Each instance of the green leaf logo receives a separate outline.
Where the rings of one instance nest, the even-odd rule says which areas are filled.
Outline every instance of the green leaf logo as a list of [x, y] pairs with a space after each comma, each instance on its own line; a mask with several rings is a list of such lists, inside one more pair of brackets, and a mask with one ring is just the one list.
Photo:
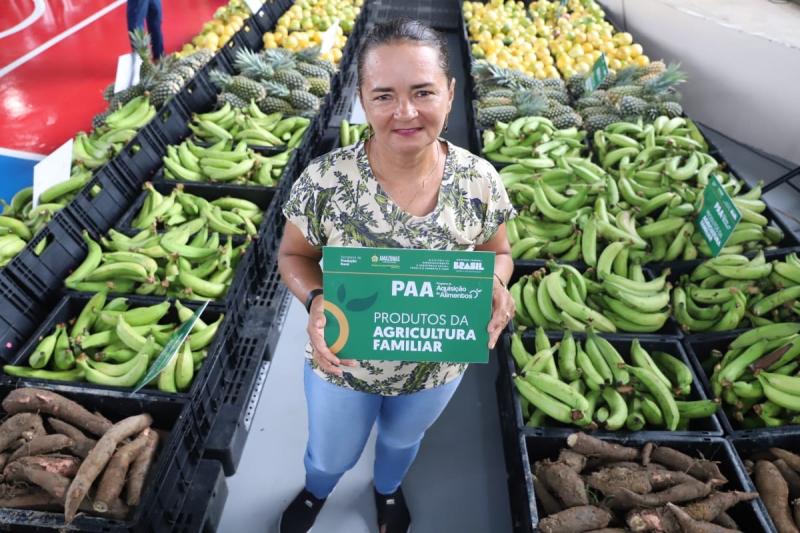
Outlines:
[[370, 296], [364, 298], [360, 298], [351, 300], [346, 304], [346, 308], [350, 311], [358, 312], [366, 310], [373, 306], [379, 294], [376, 292]]
[[346, 288], [344, 284], [340, 284], [337, 291], [337, 297], [340, 303], [344, 303], [344, 302], [346, 298]]

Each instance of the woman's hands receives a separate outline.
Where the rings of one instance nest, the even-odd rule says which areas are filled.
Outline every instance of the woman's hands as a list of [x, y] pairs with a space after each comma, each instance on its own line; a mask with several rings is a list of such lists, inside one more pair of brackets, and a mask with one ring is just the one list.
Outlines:
[[355, 360], [341, 360], [330, 350], [325, 341], [324, 334], [326, 319], [324, 312], [324, 295], [318, 295], [312, 302], [310, 309], [307, 331], [311, 342], [312, 350], [312, 356], [321, 369], [327, 373], [342, 377], [343, 372], [339, 367], [340, 365], [352, 367], [356, 366]]
[[515, 313], [515, 303], [507, 288], [495, 277], [493, 288], [492, 303], [492, 316], [488, 326], [489, 338], [489, 348], [493, 349], [500, 335]]

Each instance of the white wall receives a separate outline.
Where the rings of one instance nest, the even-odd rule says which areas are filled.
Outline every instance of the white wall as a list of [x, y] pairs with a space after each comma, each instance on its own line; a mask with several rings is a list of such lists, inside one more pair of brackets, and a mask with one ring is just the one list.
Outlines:
[[[681, 62], [690, 80], [681, 87], [686, 113], [733, 138], [789, 160], [800, 165], [800, 49], [752, 35], [682, 11], [659, 0], [600, 0], [614, 20], [624, 23], [626, 28], [643, 47], [650, 58]], [[797, 23], [800, 33], [800, 17]]]

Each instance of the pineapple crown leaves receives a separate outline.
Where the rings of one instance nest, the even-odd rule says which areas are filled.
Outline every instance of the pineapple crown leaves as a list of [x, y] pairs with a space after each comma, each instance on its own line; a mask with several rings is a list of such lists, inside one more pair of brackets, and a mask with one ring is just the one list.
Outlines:
[[230, 83], [232, 79], [230, 75], [221, 71], [216, 68], [209, 73], [209, 77], [212, 83], [216, 86], [221, 90], [225, 90], [225, 89]]
[[287, 98], [290, 94], [290, 90], [286, 87], [276, 82], [270, 81], [266, 81], [262, 83], [265, 88], [269, 97], [270, 96], [280, 98]]
[[520, 115], [529, 116], [536, 116], [542, 113], [549, 105], [548, 98], [539, 92], [529, 90], [515, 94], [513, 98], [514, 105], [518, 108]]
[[274, 74], [273, 68], [265, 62], [264, 58], [258, 54], [247, 49], [242, 49], [237, 52], [235, 60], [235, 66], [237, 70], [245, 76], [257, 79], [261, 78], [266, 79], [271, 78]]
[[294, 57], [301, 61], [312, 61], [318, 58], [318, 57], [322, 48], [318, 45], [310, 47], [298, 51], [294, 53]]
[[131, 44], [139, 56], [143, 61], [152, 63], [152, 57], [150, 49], [151, 40], [150, 39], [149, 33], [142, 28], [137, 28], [129, 32], [129, 36]]
[[643, 75], [645, 71], [639, 67], [631, 65], [624, 67], [616, 72], [616, 78], [613, 85], [616, 86], [633, 84], [635, 79], [636, 79]]
[[651, 94], [657, 95], [667, 93], [669, 90], [686, 81], [687, 79], [686, 73], [680, 69], [680, 64], [669, 64], [667, 68], [654, 79], [646, 82], [644, 86], [646, 91]]

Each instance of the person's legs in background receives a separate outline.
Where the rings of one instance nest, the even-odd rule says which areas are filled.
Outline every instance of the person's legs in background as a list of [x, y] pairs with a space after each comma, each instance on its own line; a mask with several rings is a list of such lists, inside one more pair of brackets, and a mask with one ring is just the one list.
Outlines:
[[127, 23], [128, 31], [129, 33], [135, 29], [144, 27], [149, 1], [147, 0], [128, 0], [126, 6]]
[[158, 60], [163, 56], [164, 50], [162, 27], [162, 9], [161, 0], [148, 0], [146, 19], [147, 19], [147, 28], [151, 38], [151, 43], [154, 59]]

